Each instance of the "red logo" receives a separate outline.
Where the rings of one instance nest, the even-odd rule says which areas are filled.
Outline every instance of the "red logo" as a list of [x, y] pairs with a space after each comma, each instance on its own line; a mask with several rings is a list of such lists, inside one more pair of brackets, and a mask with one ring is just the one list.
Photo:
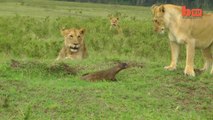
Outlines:
[[193, 9], [191, 10], [186, 8], [186, 6], [182, 6], [182, 16], [185, 16], [190, 17], [188, 16], [198, 17], [202, 16], [203, 11], [201, 10], [203, 9]]

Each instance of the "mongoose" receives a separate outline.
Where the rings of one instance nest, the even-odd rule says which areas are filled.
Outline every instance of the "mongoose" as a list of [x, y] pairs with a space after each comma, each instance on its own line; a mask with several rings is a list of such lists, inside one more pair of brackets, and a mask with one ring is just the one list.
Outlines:
[[115, 75], [122, 70], [127, 68], [129, 66], [125, 63], [119, 63], [119, 64], [113, 67], [106, 70], [103, 70], [92, 73], [89, 73], [82, 75], [81, 79], [91, 81], [98, 81], [105, 80], [112, 81], [116, 81]]

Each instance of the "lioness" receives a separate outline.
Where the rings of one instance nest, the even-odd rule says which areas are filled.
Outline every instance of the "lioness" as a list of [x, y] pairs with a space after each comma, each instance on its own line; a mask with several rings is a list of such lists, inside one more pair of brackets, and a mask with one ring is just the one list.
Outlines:
[[164, 4], [166, 5], [152, 6], [152, 12], [154, 16], [153, 22], [154, 22], [155, 31], [160, 33], [164, 33], [165, 29], [168, 29], [168, 35], [170, 40], [171, 54], [171, 61], [170, 65], [164, 68], [168, 70], [172, 70], [176, 69], [177, 59], [178, 61], [179, 49], [179, 45], [181, 44], [185, 44], [186, 46], [186, 64], [184, 72], [186, 75], [195, 76], [194, 67], [194, 62], [195, 48], [199, 48], [202, 49], [203, 56], [205, 61], [204, 68], [203, 66], [202, 70], [207, 70], [211, 67], [212, 67], [211, 72], [212, 75], [213, 73], [213, 57], [211, 49], [213, 46], [213, 14], [203, 14], [203, 16], [194, 18], [195, 17], [183, 17], [182, 14], [182, 8], [183, 7], [174, 5], [168, 4]]
[[62, 29], [61, 31], [61, 35], [64, 36], [64, 45], [62, 49], [60, 51], [58, 56], [56, 60], [65, 59], [73, 59], [71, 60], [78, 59], [82, 59], [87, 57], [87, 50], [85, 45], [84, 40], [85, 29]]
[[109, 18], [111, 26], [110, 27], [110, 31], [114, 26], [115, 28], [119, 27], [119, 18], [117, 17], [110, 16]]
[[110, 30], [114, 29], [113, 28], [117, 30], [118, 33], [122, 33], [122, 30], [120, 26], [119, 25], [119, 17], [110, 16], [109, 18], [110, 22]]

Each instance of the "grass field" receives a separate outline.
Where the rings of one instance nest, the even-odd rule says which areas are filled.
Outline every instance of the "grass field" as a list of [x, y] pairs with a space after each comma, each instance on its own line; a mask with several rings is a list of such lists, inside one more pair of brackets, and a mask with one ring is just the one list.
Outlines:
[[[213, 120], [213, 78], [208, 72], [202, 73], [198, 73], [195, 78], [184, 76], [183, 72], [185, 61], [185, 47], [181, 48], [180, 60], [176, 71], [166, 71], [162, 68], [170, 63], [170, 50], [167, 35], [159, 35], [153, 32], [152, 23], [152, 16], [149, 7], [141, 7], [80, 3], [44, 0], [1, 0], [0, 3], [0, 100], [0, 120], [24, 120], [45, 120], [49, 119], [64, 120], [70, 120], [74, 119], [81, 120], [91, 119], [112, 120], [173, 120]], [[59, 29], [63, 27], [67, 27], [85, 28], [86, 32], [85, 41], [88, 48], [89, 56], [87, 59], [80, 61], [63, 61], [68, 65], [76, 68], [77, 74], [69, 74], [55, 59], [63, 43], [63, 38], [60, 34]], [[81, 80], [80, 76], [85, 73], [108, 68], [116, 64], [118, 61], [144, 64], [144, 68], [136, 67], [127, 69], [122, 71], [116, 76], [118, 82], [98, 82], [92, 83]], [[120, 25], [123, 30], [123, 34], [119, 34], [114, 31], [109, 31], [109, 25], [108, 16], [113, 14], [120, 16]], [[195, 64], [196, 68], [202, 67], [203, 63], [201, 53], [198, 49], [196, 52]], [[11, 63], [11, 58], [20, 62], [22, 66], [14, 67]], [[54, 65], [60, 65], [54, 69], [51, 67]]]

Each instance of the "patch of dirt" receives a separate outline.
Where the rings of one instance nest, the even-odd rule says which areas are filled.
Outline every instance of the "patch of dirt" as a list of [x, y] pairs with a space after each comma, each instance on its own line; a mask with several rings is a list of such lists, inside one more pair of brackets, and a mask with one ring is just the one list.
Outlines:
[[164, 86], [159, 86], [156, 90], [155, 88], [154, 93], [156, 93], [154, 96], [160, 99], [161, 98], [167, 96], [175, 100], [175, 104], [176, 104], [180, 105], [182, 109], [186, 110], [190, 110], [193, 109], [197, 111], [201, 111], [204, 110], [209, 112], [213, 112], [213, 102], [212, 104], [213, 96], [213, 89], [210, 88], [211, 84], [205, 84], [204, 82], [197, 80], [199, 81], [194, 80], [190, 80], [190, 78], [184, 77], [173, 77], [175, 78], [171, 78], [170, 81], [166, 82]]
[[10, 65], [11, 68], [18, 68], [22, 67], [22, 65], [19, 61], [12, 59]]
[[183, 106], [183, 107], [187, 109], [187, 108], [191, 107], [198, 111], [203, 110], [213, 110], [213, 105], [211, 101], [213, 100], [213, 92], [208, 86], [203, 83], [188, 83], [190, 84], [189, 86], [175, 85], [175, 88], [181, 93], [183, 93], [183, 96], [178, 96], [176, 97], [177, 103], [178, 103]]

